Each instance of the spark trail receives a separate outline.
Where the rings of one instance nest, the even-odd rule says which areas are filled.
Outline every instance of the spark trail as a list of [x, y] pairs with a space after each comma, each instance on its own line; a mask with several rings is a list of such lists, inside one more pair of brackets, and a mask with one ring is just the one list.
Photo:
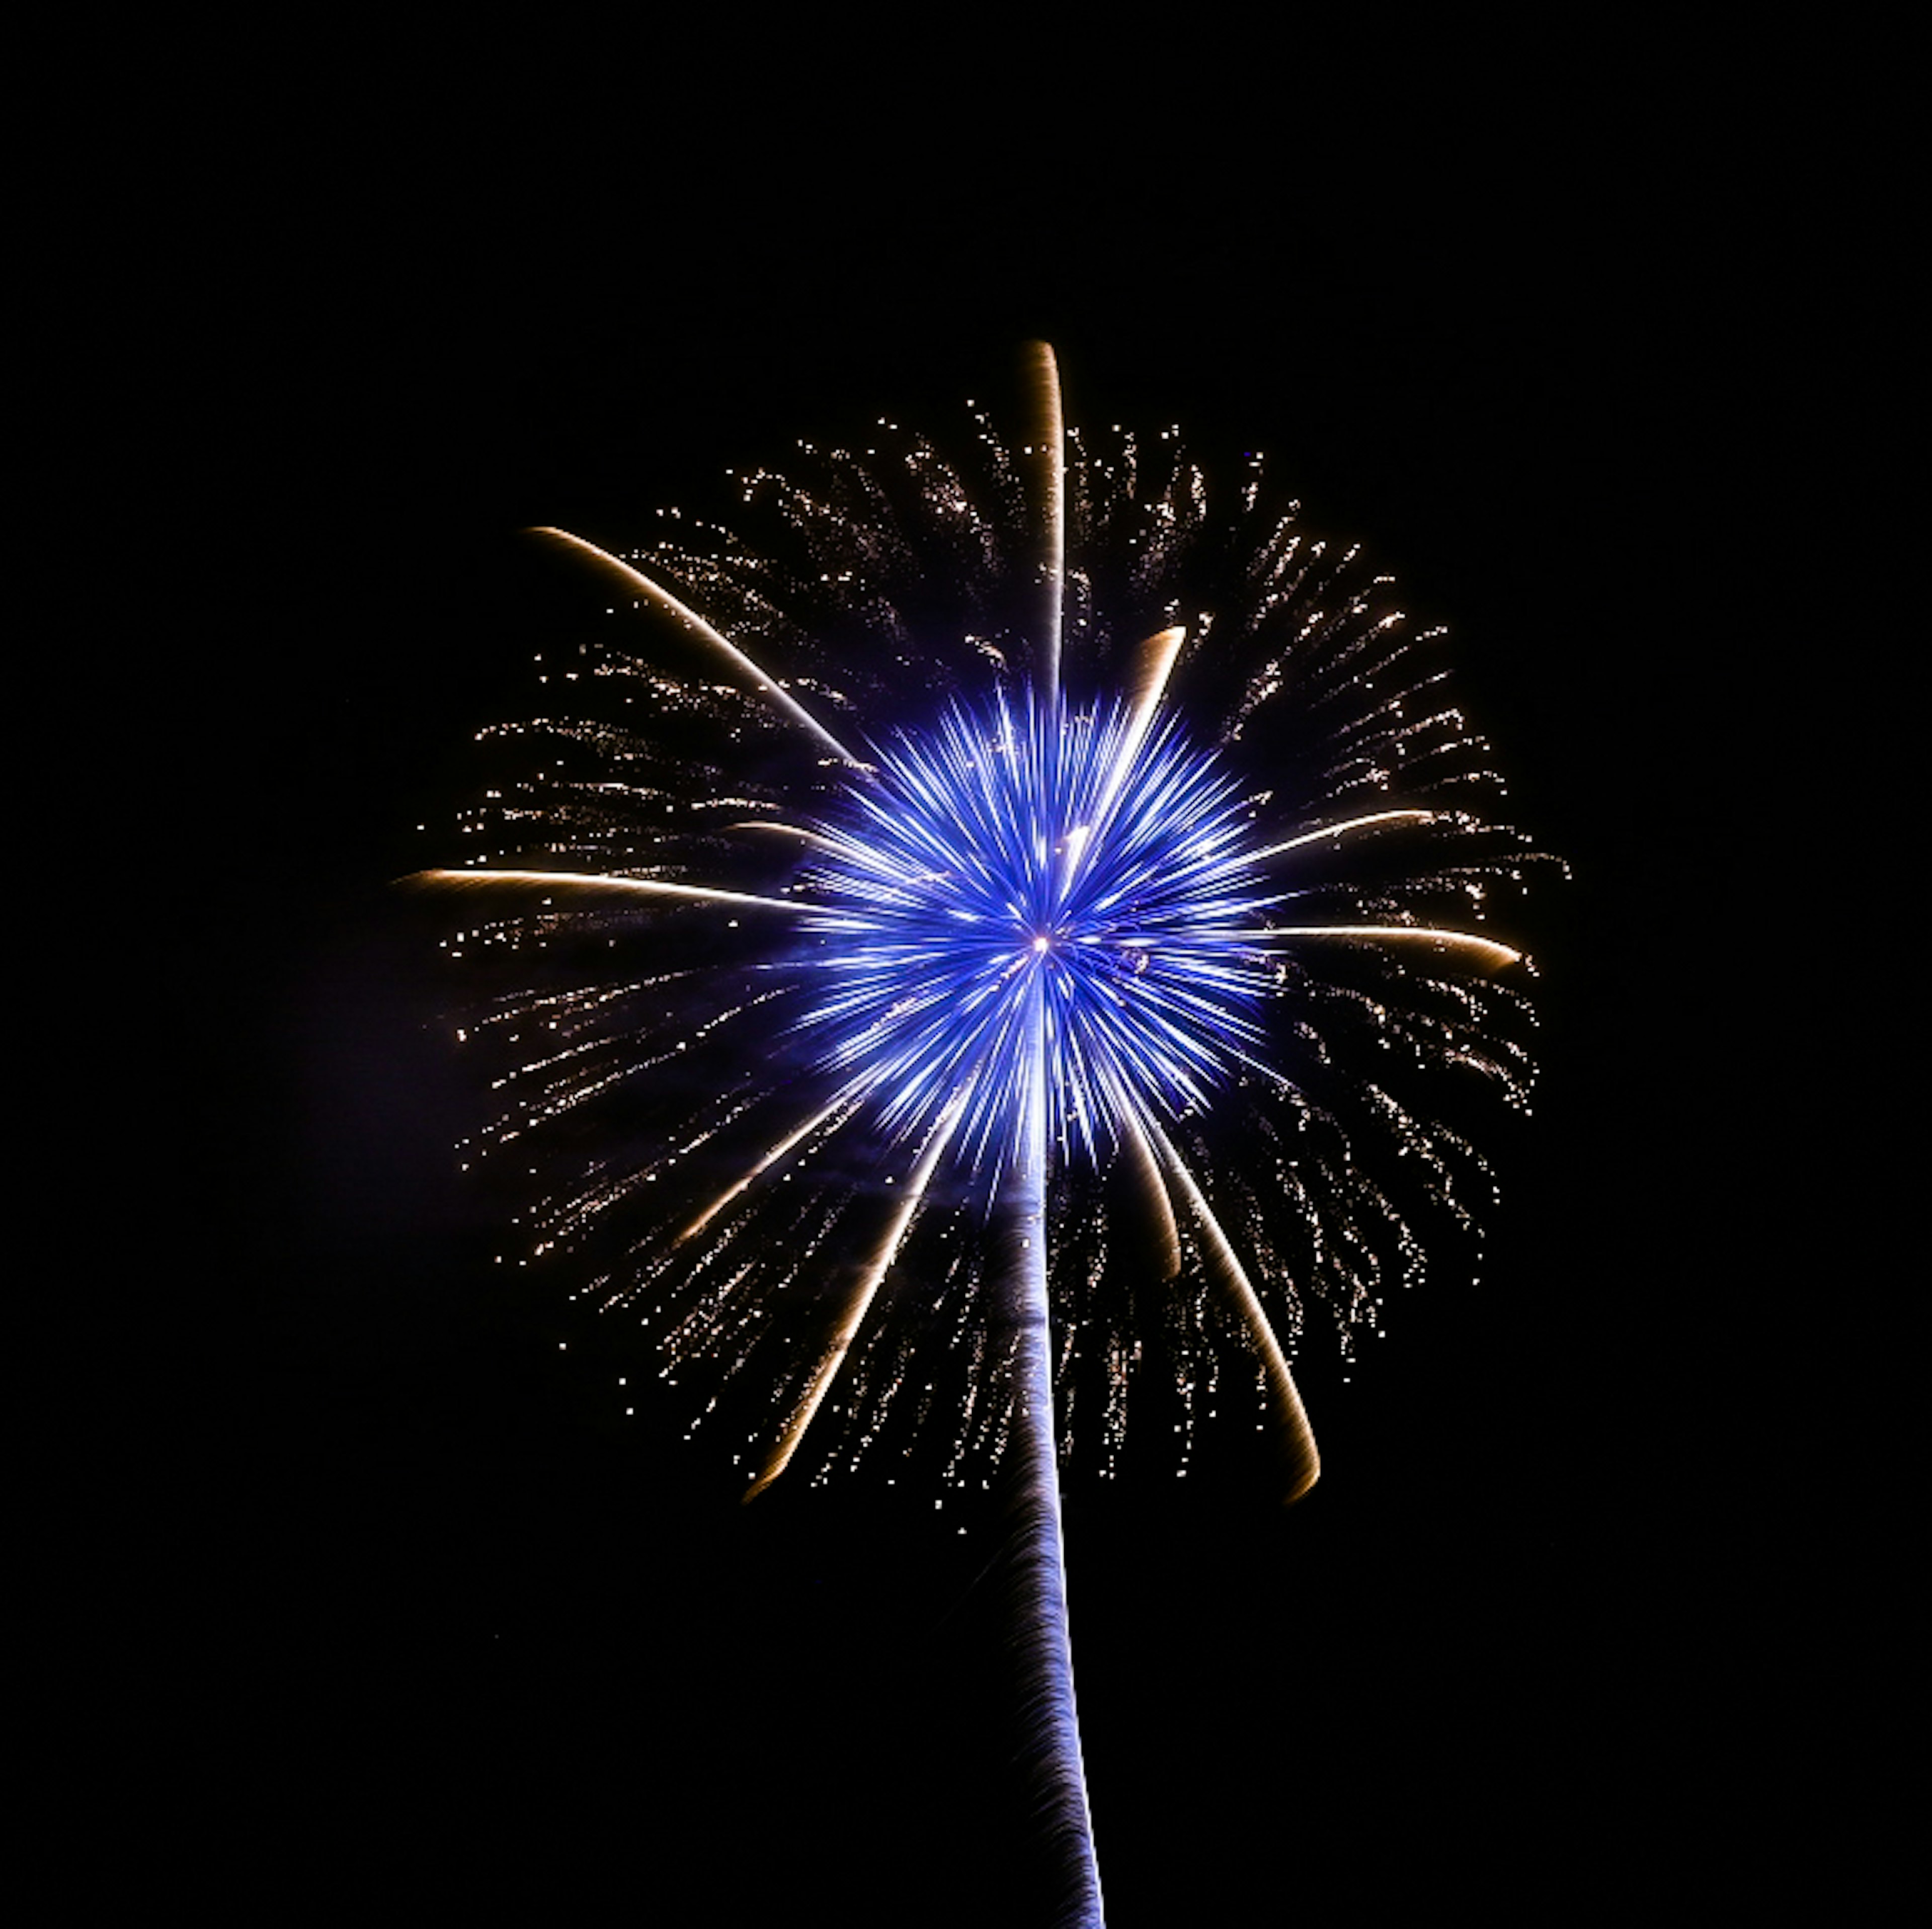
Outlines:
[[[762, 472], [739, 481], [747, 516], [767, 540], [688, 523], [629, 560], [557, 530], [539, 532], [623, 598], [556, 678], [578, 699], [565, 713], [485, 734], [510, 772], [464, 824], [488, 858], [410, 879], [482, 908], [451, 949], [506, 957], [524, 979], [466, 1028], [502, 1066], [502, 1113], [470, 1149], [479, 1161], [555, 1146], [524, 1222], [526, 1260], [565, 1264], [582, 1303], [644, 1324], [671, 1376], [709, 1372], [745, 1432], [751, 1499], [804, 1459], [818, 1479], [875, 1452], [910, 1453], [949, 1412], [948, 1478], [1005, 1460], [1016, 1568], [1028, 1588], [1030, 1773], [1064, 1871], [1063, 1921], [1098, 1925], [1101, 1898], [1073, 1696], [1058, 1475], [1081, 1415], [1113, 1474], [1144, 1357], [1169, 1362], [1146, 1396], [1181, 1410], [1184, 1472], [1202, 1388], [1246, 1373], [1289, 1500], [1315, 1483], [1319, 1456], [1289, 1362], [1311, 1307], [1333, 1313], [1346, 1350], [1423, 1263], [1411, 1208], [1466, 1231], [1487, 1168], [1432, 1095], [1472, 1083], [1523, 1104], [1530, 1080], [1521, 951], [1474, 926], [1513, 903], [1540, 858], [1487, 813], [1502, 786], [1447, 690], [1435, 631], [1411, 636], [1384, 580], [1258, 504], [1258, 476], [1222, 510], [1171, 436], [1083, 440], [1064, 425], [1057, 367], [1043, 346], [1031, 362], [1034, 420], [1016, 456], [985, 424], [964, 459], [881, 423], [876, 448], [815, 457], [806, 481]], [[1121, 1237], [1123, 1209], [1156, 1236]]]

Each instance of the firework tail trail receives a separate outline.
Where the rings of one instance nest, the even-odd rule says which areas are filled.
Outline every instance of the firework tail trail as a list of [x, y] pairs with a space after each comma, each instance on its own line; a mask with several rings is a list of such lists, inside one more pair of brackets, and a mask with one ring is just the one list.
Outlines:
[[1002, 1188], [1012, 1250], [1012, 1308], [1019, 1339], [1014, 1427], [1017, 1463], [1010, 1491], [1016, 1579], [1028, 1605], [1016, 1643], [1022, 1671], [1022, 1754], [1039, 1821], [1055, 1853], [1060, 1892], [1057, 1919], [1064, 1929], [1101, 1929], [1104, 1918], [1076, 1705], [1068, 1621], [1050, 1347], [1046, 1206], [1047, 1152], [1044, 995], [1037, 970], [1028, 998], [1024, 1109], [1016, 1133], [1020, 1141]]

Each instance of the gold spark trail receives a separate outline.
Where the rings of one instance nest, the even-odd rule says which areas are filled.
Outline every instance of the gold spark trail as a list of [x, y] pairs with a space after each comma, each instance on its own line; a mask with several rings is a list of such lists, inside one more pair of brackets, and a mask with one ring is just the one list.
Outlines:
[[1136, 650], [1134, 669], [1130, 681], [1130, 699], [1126, 724], [1104, 788], [1092, 813], [1092, 835], [1096, 841], [1130, 774], [1151, 727], [1174, 666], [1187, 634], [1184, 627], [1167, 628], [1143, 640]]
[[1051, 346], [1040, 341], [1030, 345], [1029, 370], [1036, 422], [1036, 448], [1043, 487], [1042, 520], [1042, 684], [1053, 702], [1059, 701], [1064, 576], [1065, 525], [1065, 449], [1062, 394], [1056, 359]]
[[838, 1113], [841, 1126], [857, 1111], [869, 1088], [856, 1081], [801, 1126], [770, 1148], [747, 1171], [675, 1235], [670, 1243], [675, 1248], [700, 1232], [722, 1211], [765, 1173]]
[[811, 712], [748, 654], [676, 597], [629, 565], [595, 545], [561, 529], [543, 525], [531, 531], [571, 548], [612, 573], [717, 649], [760, 691], [795, 721], [816, 736], [842, 762], [856, 765], [861, 762]]
[[1428, 810], [1412, 809], [1378, 812], [1312, 830], [1264, 848], [1254, 854], [1255, 861], [1259, 862], [1303, 846], [1318, 843], [1379, 825], [1431, 822], [1441, 813]]
[[1102, 1080], [1114, 1116], [1120, 1120], [1135, 1173], [1155, 1214], [1159, 1239], [1157, 1269], [1163, 1280], [1172, 1281], [1179, 1276], [1182, 1260], [1178, 1229], [1171, 1197], [1139, 1110], [1111, 1072], [1106, 1072]]
[[1288, 1463], [1289, 1481], [1282, 1504], [1291, 1504], [1310, 1490], [1319, 1477], [1320, 1459], [1312, 1430], [1286, 1359], [1246, 1272], [1199, 1188], [1165, 1133], [1150, 1121], [1148, 1128], [1170, 1177], [1186, 1197], [1201, 1226], [1211, 1266], [1247, 1325], [1260, 1350], [1271, 1400]]
[[433, 870], [413, 873], [396, 881], [401, 885], [416, 888], [458, 891], [487, 888], [548, 890], [572, 897], [590, 895], [632, 896], [712, 903], [732, 906], [777, 911], [796, 917], [802, 908], [798, 902], [715, 888], [681, 885], [660, 880], [593, 873], [482, 868], [474, 870]]
[[1498, 942], [1461, 931], [1429, 927], [1369, 925], [1283, 926], [1227, 934], [1263, 945], [1271, 945], [1277, 940], [1311, 938], [1416, 944], [1437, 949], [1466, 951], [1490, 969], [1497, 969], [1522, 960], [1522, 952]]
[[742, 1498], [749, 1502], [778, 1478], [790, 1461], [847, 1357], [858, 1329], [922, 1203], [927, 1186], [963, 1110], [965, 1092], [956, 1093], [939, 1118], [908, 1179], [905, 1195], [848, 1299], [842, 1319], [805, 1396], [758, 1476]]

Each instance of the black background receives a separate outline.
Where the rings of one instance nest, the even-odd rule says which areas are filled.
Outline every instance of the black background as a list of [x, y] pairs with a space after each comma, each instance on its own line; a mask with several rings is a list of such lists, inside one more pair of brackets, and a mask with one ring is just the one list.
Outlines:
[[142, 945], [166, 1011], [163, 1061], [123, 1155], [154, 1185], [134, 1314], [107, 1339], [134, 1418], [92, 1429], [112, 1502], [79, 1533], [88, 1682], [162, 1865], [202, 1892], [278, 1914], [290, 1904], [629, 1909], [650, 1921], [1032, 1922], [1020, 1801], [1004, 1773], [989, 1523], [831, 1489], [731, 1508], [668, 1420], [621, 1433], [582, 1364], [490, 1270], [488, 1214], [455, 1185], [446, 1148], [476, 1104], [432, 1026], [415, 924], [385, 881], [438, 860], [476, 724], [521, 711], [552, 584], [519, 530], [550, 522], [614, 541], [797, 437], [856, 437], [874, 414], [949, 427], [970, 395], [1012, 420], [1022, 342], [1055, 343], [1072, 420], [1178, 424], [1210, 454], [1258, 446], [1317, 526], [1366, 538], [1421, 613], [1452, 623], [1466, 696], [1511, 774], [1516, 816], [1576, 868], [1535, 907], [1546, 1068], [1534, 1122], [1497, 1129], [1504, 1197], [1480, 1281], [1403, 1300], [1354, 1377], [1309, 1367], [1324, 1480], [1289, 1513], [1204, 1490], [1068, 1490], [1069, 1583], [1097, 1842], [1116, 1929], [1279, 1908], [1365, 1920], [1416, 1904], [1543, 1921], [1580, 1895], [1638, 1903], [1688, 1856], [1708, 1871], [1768, 1760], [1750, 1744], [1790, 1622], [1746, 1607], [1770, 1559], [1758, 1493], [1807, 1504], [1805, 1457], [1744, 1424], [1762, 1251], [1736, 1210], [1748, 1161], [1736, 1084], [1753, 993], [1720, 938], [1742, 901], [1737, 631], [1714, 593], [1738, 547], [1732, 439], [1776, 351], [1745, 329], [1791, 179], [1737, 103], [1602, 61], [1514, 85], [1420, 60], [1400, 85], [1363, 50], [1244, 86], [1238, 47], [1149, 93], [1016, 51], [963, 104], [756, 61], [530, 46], [476, 69], [425, 55], [349, 66], [194, 130], [164, 189], [130, 180], [158, 294], [147, 315], [140, 491], [174, 533], [158, 577], [178, 643], [135, 675], [152, 721], [155, 899]]

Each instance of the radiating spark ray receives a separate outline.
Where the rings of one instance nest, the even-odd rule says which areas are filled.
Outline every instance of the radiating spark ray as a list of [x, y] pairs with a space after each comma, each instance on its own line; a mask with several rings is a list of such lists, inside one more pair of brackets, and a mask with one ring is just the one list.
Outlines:
[[862, 1101], [866, 1082], [855, 1080], [802, 1125], [770, 1148], [746, 1172], [674, 1236], [670, 1244], [680, 1246], [704, 1230], [730, 1203], [741, 1195], [764, 1174], [809, 1137], [836, 1114], [842, 1113], [841, 1125], [852, 1116]]
[[1124, 757], [1129, 761], [1136, 756], [1165, 694], [1172, 669], [1188, 634], [1185, 626], [1171, 626], [1144, 640], [1136, 652], [1135, 667], [1128, 680], [1128, 727], [1124, 748]]
[[855, 765], [861, 762], [810, 711], [742, 650], [674, 595], [632, 566], [592, 544], [563, 530], [545, 526], [535, 528], [531, 533], [553, 539], [578, 552], [616, 575], [628, 586], [670, 613], [720, 651], [766, 696], [794, 721], [815, 735], [842, 762]]
[[478, 868], [476, 870], [432, 870], [412, 874], [395, 881], [405, 888], [435, 890], [466, 891], [487, 888], [543, 891], [568, 897], [603, 896], [632, 897], [713, 903], [737, 907], [777, 911], [796, 918], [802, 907], [795, 901], [711, 887], [682, 885], [667, 881], [603, 874]]
[[963, 1107], [963, 1094], [956, 1096], [941, 1113], [908, 1180], [905, 1194], [848, 1300], [844, 1313], [802, 1402], [742, 1499], [748, 1503], [784, 1472], [848, 1354], [852, 1342], [919, 1209], [933, 1173], [954, 1131]]
[[1291, 1504], [1306, 1494], [1318, 1479], [1321, 1461], [1312, 1428], [1288, 1364], [1244, 1269], [1194, 1178], [1164, 1132], [1150, 1122], [1148, 1129], [1171, 1177], [1186, 1198], [1199, 1223], [1214, 1266], [1258, 1346], [1288, 1463], [1289, 1483], [1282, 1504]]
[[1270, 944], [1282, 939], [1314, 938], [1414, 944], [1440, 950], [1458, 950], [1470, 952], [1478, 963], [1493, 971], [1519, 961], [1525, 956], [1521, 951], [1496, 941], [1468, 933], [1433, 927], [1364, 924], [1322, 926], [1276, 926], [1234, 934], [1258, 944]]
[[1165, 1281], [1180, 1277], [1180, 1227], [1174, 1221], [1174, 1198], [1168, 1190], [1138, 1107], [1110, 1074], [1107, 1080], [1107, 1095], [1134, 1165], [1134, 1173], [1153, 1210], [1160, 1239], [1156, 1264]]
[[1187, 634], [1184, 626], [1168, 628], [1144, 640], [1137, 649], [1118, 745], [1111, 760], [1076, 857], [1098, 846], [1110, 824], [1121, 792], [1135, 770], [1156, 717], [1172, 670]]
[[1065, 445], [1061, 386], [1055, 356], [1050, 346], [1042, 341], [1031, 345], [1030, 359], [1034, 407], [1044, 489], [1042, 517], [1045, 551], [1040, 621], [1042, 630], [1040, 684], [1050, 702], [1058, 703], [1061, 688], [1060, 663], [1064, 597], [1065, 512]]
[[724, 828], [733, 831], [750, 831], [774, 834], [789, 837], [805, 846], [836, 852], [842, 848], [836, 841], [821, 831], [772, 819], [754, 819], [735, 823]]
[[1432, 810], [1387, 810], [1324, 826], [1266, 846], [1253, 854], [1254, 861], [1258, 863], [1304, 846], [1320, 843], [1377, 825], [1401, 822], [1420, 823], [1432, 821], [1442, 814]]

